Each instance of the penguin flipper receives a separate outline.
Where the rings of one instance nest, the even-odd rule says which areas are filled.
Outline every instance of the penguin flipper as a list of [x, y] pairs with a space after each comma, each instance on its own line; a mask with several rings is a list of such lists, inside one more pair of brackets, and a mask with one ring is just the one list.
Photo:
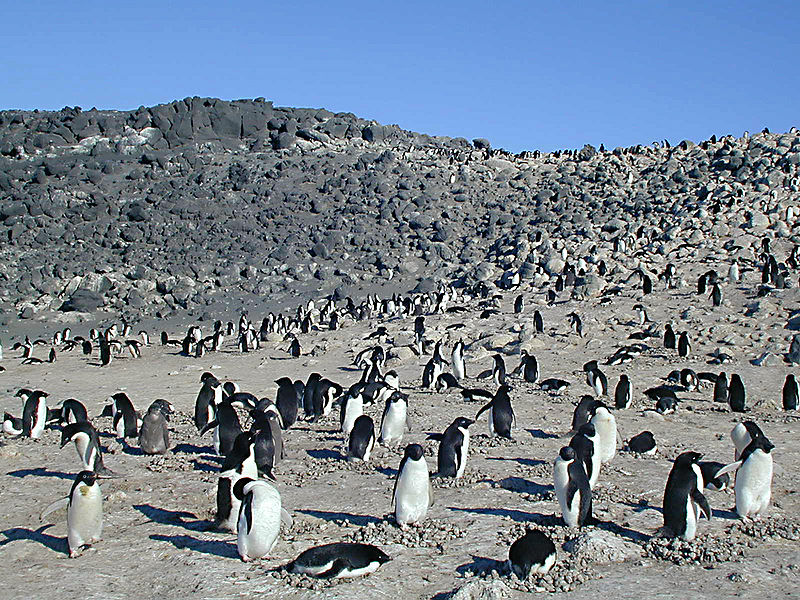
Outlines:
[[694, 488], [691, 493], [691, 496], [694, 502], [698, 505], [709, 521], [711, 520], [712, 516], [712, 512], [709, 504], [705, 496], [696, 488]]
[[321, 573], [316, 576], [321, 579], [330, 579], [335, 577], [339, 575], [343, 571], [347, 568], [351, 568], [352, 566], [349, 560], [345, 558], [337, 558], [333, 563], [330, 569]]
[[715, 473], [712, 479], [716, 479], [725, 474], [733, 472], [739, 469], [742, 465], [742, 461], [740, 460], [733, 463], [727, 465]]
[[432, 433], [428, 435], [426, 439], [428, 439], [438, 441], [442, 441], [444, 437], [445, 436], [441, 433]]
[[218, 420], [213, 420], [206, 424], [200, 431], [200, 435], [204, 434], [218, 425]]
[[285, 509], [281, 507], [281, 516], [280, 514], [282, 524], [286, 526], [290, 530], [293, 525], [293, 519], [290, 513]]
[[40, 515], [40, 522], [43, 522], [46, 516], [62, 508], [66, 508], [69, 503], [70, 499], [68, 496], [59, 499], [47, 506], [44, 510]]
[[490, 402], [480, 409], [476, 415], [475, 420], [477, 421], [481, 414], [487, 410], [492, 407], [492, 401], [490, 401]]

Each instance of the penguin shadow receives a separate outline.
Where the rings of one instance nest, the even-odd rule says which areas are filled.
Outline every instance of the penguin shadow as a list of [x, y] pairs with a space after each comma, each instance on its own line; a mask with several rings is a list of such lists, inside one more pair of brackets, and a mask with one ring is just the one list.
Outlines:
[[540, 439], [552, 439], [560, 437], [556, 434], [546, 432], [540, 429], [524, 429], [529, 433], [530, 433], [533, 438]]
[[134, 456], [143, 456], [145, 455], [141, 448], [129, 445], [126, 443], [123, 447], [122, 451], [126, 454]]
[[186, 535], [171, 535], [154, 534], [149, 536], [151, 540], [168, 542], [179, 549], [187, 549], [202, 553], [225, 558], [239, 559], [238, 551], [235, 543], [218, 540], [207, 540], [199, 539]]
[[505, 518], [509, 518], [516, 522], [529, 522], [536, 519], [537, 513], [530, 513], [514, 509], [488, 508], [462, 508], [449, 506], [447, 510], [482, 515], [498, 516]]
[[376, 467], [376, 471], [382, 474], [393, 478], [397, 476], [398, 470], [396, 469], [391, 468], [387, 467]]
[[467, 562], [455, 568], [456, 572], [463, 576], [467, 575], [469, 572], [478, 573], [486, 573], [494, 571], [503, 574], [508, 570], [506, 561], [502, 561], [476, 555], [471, 555], [472, 562]]
[[350, 372], [361, 372], [362, 370], [357, 367], [353, 366], [339, 366], [338, 369], [339, 371]]
[[201, 447], [193, 444], [185, 443], [180, 443], [173, 447], [172, 450], [175, 453], [179, 453], [179, 452], [191, 454], [201, 454], [205, 453], [209, 449], [206, 447]]
[[553, 492], [553, 484], [543, 485], [520, 477], [510, 476], [497, 481], [497, 485], [502, 488], [514, 492], [532, 494], [541, 494], [549, 492]]
[[176, 511], [160, 508], [147, 504], [140, 504], [138, 505], [132, 505], [134, 509], [140, 512], [151, 521], [156, 523], [175, 526], [179, 526], [191, 531], [206, 531], [209, 527], [209, 522], [204, 520], [198, 519], [194, 513], [183, 511]]
[[8, 472], [7, 475], [19, 478], [23, 478], [29, 476], [50, 477], [68, 480], [73, 480], [74, 476], [70, 474], [58, 471], [50, 471], [43, 467], [28, 469], [21, 469]]
[[39, 543], [53, 551], [67, 555], [69, 554], [68, 543], [66, 537], [57, 537], [44, 533], [45, 530], [53, 526], [53, 524], [47, 524], [35, 530], [20, 527], [16, 527], [5, 530], [0, 533], [5, 536], [5, 540], [0, 541], [0, 547], [15, 541], [24, 540], [31, 540]]
[[212, 473], [218, 473], [220, 470], [220, 466], [216, 466], [200, 459], [194, 459], [190, 461], [193, 466], [193, 470], [198, 471]]
[[338, 452], [330, 449], [313, 449], [306, 451], [309, 456], [316, 459], [341, 459], [342, 455]]
[[541, 465], [549, 464], [545, 461], [537, 459], [533, 459], [522, 457], [487, 457], [486, 460], [491, 461], [511, 461], [516, 462], [521, 465], [533, 467]]
[[621, 537], [626, 538], [635, 543], [647, 542], [652, 536], [620, 525], [611, 521], [604, 521], [596, 520], [593, 524], [596, 528], [604, 530]]
[[341, 512], [325, 511], [305, 509], [301, 509], [296, 511], [297, 512], [327, 521], [331, 521], [342, 520], [358, 526], [365, 526], [369, 524], [377, 524], [382, 522], [382, 519], [373, 516], [365, 515], [359, 515]]

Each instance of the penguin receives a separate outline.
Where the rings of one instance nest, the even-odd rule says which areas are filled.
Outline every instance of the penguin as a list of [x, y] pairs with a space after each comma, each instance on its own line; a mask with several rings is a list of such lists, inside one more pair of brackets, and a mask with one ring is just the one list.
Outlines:
[[374, 572], [383, 564], [390, 561], [390, 557], [377, 547], [368, 544], [349, 542], [336, 542], [307, 549], [285, 567], [288, 572], [324, 579], [334, 579], [358, 577]]
[[343, 389], [339, 384], [324, 378], [319, 380], [315, 387], [312, 400], [313, 410], [313, 421], [328, 416], [331, 412], [335, 401], [343, 393]]
[[215, 415], [213, 420], [208, 423], [200, 431], [200, 435], [205, 434], [208, 430], [213, 430], [213, 441], [215, 452], [219, 455], [227, 455], [232, 449], [234, 440], [242, 431], [241, 425], [237, 414], [231, 403], [226, 399], [215, 406]]
[[454, 346], [451, 355], [451, 361], [453, 376], [459, 381], [460, 381], [466, 378], [466, 368], [464, 356], [464, 346], [463, 341], [460, 339]]
[[683, 358], [687, 357], [691, 349], [689, 341], [687, 332], [681, 332], [678, 339], [677, 348], [679, 357]]
[[407, 413], [408, 409], [408, 395], [398, 392], [393, 392], [386, 402], [382, 417], [381, 426], [381, 432], [378, 441], [381, 445], [398, 444], [402, 441], [405, 430], [409, 429]]
[[664, 340], [664, 347], [668, 349], [676, 349], [676, 336], [671, 324], [667, 323], [665, 327]]
[[564, 521], [568, 528], [581, 527], [592, 520], [592, 495], [590, 485], [582, 463], [578, 459], [574, 449], [566, 445], [560, 451], [553, 468], [554, 488]]
[[626, 374], [621, 374], [617, 385], [615, 389], [615, 409], [626, 409], [630, 407], [632, 399], [632, 388], [630, 380]]
[[310, 419], [314, 417], [314, 404], [313, 400], [318, 386], [321, 379], [321, 375], [315, 372], [310, 374], [305, 384], [303, 396], [303, 408], [306, 419]]
[[23, 422], [21, 418], [15, 417], [7, 412], [4, 413], [3, 430], [7, 435], [15, 436], [22, 435], [23, 431]]
[[428, 511], [429, 507], [433, 505], [433, 496], [429, 473], [422, 446], [418, 444], [410, 444], [405, 448], [403, 457], [400, 463], [394, 485], [393, 500], [395, 519], [399, 526], [404, 529], [407, 525], [417, 523], [424, 519]]
[[345, 395], [340, 406], [340, 430], [343, 434], [346, 441], [352, 429], [356, 419], [363, 414], [364, 406], [363, 396], [359, 391], [352, 394], [350, 393]]
[[535, 310], [533, 317], [534, 329], [535, 334], [543, 334], [543, 319], [539, 310]]
[[716, 282], [713, 286], [710, 298], [712, 301], [712, 306], [717, 307], [721, 306], [722, 298], [722, 294], [719, 286]]
[[520, 294], [515, 298], [514, 307], [514, 314], [521, 314], [524, 309], [524, 298], [522, 294]]
[[446, 429], [443, 434], [430, 434], [428, 438], [440, 441], [437, 456], [437, 476], [442, 477], [452, 477], [459, 479], [464, 475], [469, 446], [469, 426], [475, 422], [465, 417], [457, 417]]
[[655, 454], [657, 450], [657, 445], [653, 434], [649, 431], [645, 431], [628, 440], [628, 449], [630, 452], [638, 454], [651, 455]]
[[744, 385], [739, 375], [737, 374], [732, 374], [730, 380], [728, 391], [728, 401], [732, 412], [746, 412], [746, 394]]
[[162, 411], [162, 406], [156, 401], [150, 405], [146, 414], [143, 419], [139, 432], [139, 446], [144, 453], [149, 455], [158, 454], [166, 454], [170, 447], [169, 434], [169, 430], [166, 417]]
[[255, 459], [255, 444], [251, 432], [244, 432], [235, 439], [232, 450], [226, 457], [223, 463], [218, 481], [216, 499], [217, 507], [214, 526], [217, 530], [237, 533], [239, 513], [241, 501], [233, 492], [234, 485], [242, 478], [258, 479], [258, 471]]
[[298, 358], [301, 356], [301, 347], [298, 339], [295, 335], [292, 339], [289, 350], [289, 352], [293, 358]]
[[445, 372], [438, 375], [436, 380], [435, 387], [436, 391], [441, 393], [449, 389], [463, 389], [453, 374]]
[[34, 439], [39, 439], [43, 433], [47, 420], [47, 409], [46, 398], [48, 394], [40, 390], [31, 390], [23, 389], [18, 391], [16, 395], [23, 400], [23, 413], [22, 417], [23, 435]]
[[361, 461], [368, 462], [375, 443], [374, 422], [370, 416], [361, 414], [355, 421], [347, 439], [347, 450], [346, 457], [348, 461]]
[[727, 377], [725, 372], [721, 372], [715, 381], [713, 395], [713, 401], [727, 404], [729, 401], [729, 391]]
[[720, 491], [726, 489], [730, 486], [730, 478], [728, 474], [724, 474], [720, 477], [717, 477], [717, 473], [725, 466], [723, 463], [712, 461], [701, 461], [699, 464], [703, 478], [705, 488], [716, 491]]
[[433, 356], [426, 364], [423, 370], [422, 379], [422, 387], [425, 389], [433, 389], [438, 377], [442, 372], [442, 368], [441, 363], [437, 362]]
[[237, 531], [237, 549], [242, 561], [247, 562], [252, 560], [266, 557], [272, 550], [276, 544], [280, 529], [281, 522], [285, 512], [282, 508], [280, 495], [276, 488], [266, 481], [243, 477], [236, 482], [233, 488], [234, 494], [241, 502], [239, 513]]
[[763, 432], [755, 422], [751, 421], [743, 421], [735, 426], [731, 431], [730, 436], [735, 448], [734, 453], [734, 461], [738, 461], [742, 453], [752, 440], [758, 437], [765, 437]]
[[704, 480], [698, 462], [702, 455], [696, 452], [688, 451], [679, 455], [675, 460], [666, 484], [663, 502], [663, 510], [664, 526], [673, 536], [682, 538], [686, 541], [691, 541], [695, 538], [698, 519], [702, 511], [710, 521], [711, 517], [711, 509], [707, 500], [700, 490], [704, 487]]
[[79, 556], [82, 550], [101, 540], [102, 528], [102, 492], [99, 485], [97, 474], [90, 470], [84, 470], [77, 475], [72, 485], [69, 496], [59, 500], [52, 504], [43, 511], [40, 517], [42, 521], [50, 513], [66, 505], [67, 509], [67, 539], [70, 559]]
[[111, 345], [107, 339], [103, 337], [99, 337], [99, 343], [101, 366], [107, 366], [111, 364], [112, 358]]
[[591, 418], [591, 408], [595, 402], [595, 399], [589, 395], [583, 395], [574, 409], [571, 430], [573, 432], [577, 432], [583, 424], [588, 423]]
[[494, 394], [486, 390], [481, 389], [477, 388], [466, 388], [461, 390], [461, 394], [465, 401], [471, 402], [478, 401], [487, 401], [491, 399]]
[[250, 415], [253, 421], [250, 431], [252, 435], [255, 448], [255, 459], [258, 471], [260, 475], [264, 475], [271, 480], [275, 480], [273, 470], [277, 463], [279, 454], [267, 414], [260, 410], [254, 409], [250, 411]]
[[570, 320], [570, 327], [579, 337], [583, 337], [583, 323], [581, 318], [576, 312], [570, 312], [567, 316]]
[[598, 438], [597, 450], [602, 464], [609, 463], [614, 457], [616, 452], [617, 436], [616, 420], [614, 416], [608, 409], [604, 403], [596, 400], [590, 407], [590, 414], [592, 415], [590, 421], [594, 426], [597, 432]]
[[62, 404], [59, 410], [57, 408], [58, 416], [58, 421], [61, 426], [73, 423], [89, 421], [86, 407], [79, 401], [75, 399], [67, 399]]
[[736, 513], [742, 520], [756, 519], [765, 514], [769, 506], [771, 498], [771, 485], [773, 474], [773, 461], [771, 452], [775, 447], [765, 436], [761, 435], [752, 439], [741, 455], [738, 461], [726, 466], [716, 473], [715, 477], [718, 478], [732, 472], [737, 472], [734, 488], [736, 501]]
[[557, 554], [555, 545], [551, 538], [541, 531], [536, 529], [527, 529], [525, 534], [513, 542], [509, 549], [508, 566], [519, 580], [525, 580], [532, 574], [544, 575], [549, 572], [556, 560]]
[[496, 386], [501, 386], [505, 384], [506, 376], [506, 370], [505, 363], [503, 357], [499, 354], [495, 354], [493, 357], [494, 362], [493, 366], [492, 373], [493, 380]]
[[297, 420], [298, 412], [299, 408], [297, 391], [291, 379], [287, 377], [283, 377], [275, 381], [278, 386], [277, 398], [275, 403], [279, 412], [284, 429], [289, 429]]
[[62, 433], [60, 447], [63, 448], [68, 442], [72, 441], [75, 445], [76, 450], [81, 461], [84, 470], [91, 470], [99, 475], [112, 477], [114, 473], [104, 466], [102, 456], [98, 433], [92, 425], [88, 422], [78, 422], [66, 426], [62, 429]]
[[489, 420], [488, 418], [490, 436], [496, 435], [512, 439], [512, 430], [516, 422], [514, 413], [509, 396], [509, 387], [506, 385], [501, 385], [498, 389], [491, 401], [479, 410], [475, 418], [476, 422], [482, 413], [489, 410]]
[[118, 438], [122, 439], [138, 437], [138, 433], [139, 417], [129, 397], [123, 392], [118, 392], [108, 398], [109, 405], [104, 411], [105, 416], [110, 412], [113, 418], [113, 426], [116, 432]]
[[593, 389], [598, 396], [606, 396], [607, 394], [608, 383], [607, 378], [603, 372], [597, 367], [595, 366], [586, 372], [587, 382]]
[[540, 388], [544, 391], [548, 391], [559, 392], [567, 388], [570, 384], [569, 382], [561, 379], [555, 378], [549, 378], [544, 380], [540, 384]]
[[536, 383], [539, 377], [539, 367], [537, 359], [533, 354], [529, 354], [527, 351], [523, 350], [522, 353], [520, 367], [522, 369], [524, 381], [528, 383]]
[[784, 411], [798, 410], [798, 397], [800, 396], [800, 392], [797, 381], [792, 373], [788, 373], [786, 377], [782, 393], [782, 403]]
[[574, 449], [576, 456], [582, 463], [589, 482], [589, 487], [593, 490], [599, 477], [601, 465], [600, 456], [598, 452], [598, 438], [596, 430], [592, 423], [583, 423], [570, 441], [569, 446]]

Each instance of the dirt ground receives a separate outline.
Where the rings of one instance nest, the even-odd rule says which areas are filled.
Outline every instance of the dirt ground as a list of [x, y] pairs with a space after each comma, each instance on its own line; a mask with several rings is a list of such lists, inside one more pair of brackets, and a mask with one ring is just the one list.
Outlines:
[[[459, 336], [468, 344], [468, 377], [490, 367], [494, 347], [502, 347], [509, 371], [519, 363], [518, 332], [538, 306], [545, 320], [545, 333], [524, 343], [539, 359], [542, 378], [560, 377], [572, 382], [566, 391], [553, 395], [513, 377], [511, 395], [517, 421], [513, 442], [490, 439], [485, 415], [471, 428], [472, 442], [464, 481], [455, 484], [434, 480], [435, 503], [423, 525], [402, 533], [390, 520], [393, 480], [406, 442], [424, 443], [431, 472], [435, 471], [436, 442], [425, 440], [428, 433], [442, 431], [458, 415], [474, 417], [481, 405], [464, 401], [459, 394], [426, 392], [419, 385], [426, 356], [389, 361], [409, 394], [412, 428], [399, 448], [378, 448], [368, 465], [352, 465], [342, 459], [337, 412], [317, 424], [301, 422], [284, 434], [289, 457], [275, 469], [283, 505], [295, 518], [291, 530], [283, 531], [271, 557], [248, 565], [239, 560], [234, 535], [206, 530], [214, 514], [217, 473], [221, 460], [213, 454], [211, 435], [199, 436], [190, 420], [203, 371], [238, 383], [243, 391], [274, 397], [279, 376], [304, 379], [315, 370], [347, 387], [361, 376], [351, 363], [354, 353], [368, 346], [365, 336], [383, 323], [398, 344], [412, 340], [413, 318], [349, 322], [341, 329], [300, 336], [305, 355], [292, 360], [286, 342], [268, 344], [256, 353], [240, 354], [231, 342], [223, 351], [196, 360], [155, 344], [145, 349], [141, 360], [122, 356], [104, 369], [78, 351], [60, 354], [55, 364], [22, 365], [6, 339], [0, 384], [2, 409], [21, 415], [16, 389], [27, 387], [48, 391], [50, 406], [73, 396], [85, 404], [106, 448], [105, 464], [123, 477], [104, 481], [104, 539], [78, 558], [67, 558], [65, 511], [55, 512], [40, 524], [38, 514], [52, 501], [67, 494], [80, 465], [72, 444], [59, 450], [60, 431], [48, 429], [40, 440], [5, 438], [0, 449], [0, 515], [0, 553], [5, 575], [0, 598], [246, 598], [264, 592], [275, 598], [437, 598], [468, 583], [500, 580], [507, 597], [525, 597], [531, 587], [501, 575], [510, 544], [528, 523], [550, 530], [560, 543], [582, 534], [562, 527], [552, 488], [552, 464], [570, 426], [574, 402], [590, 392], [580, 368], [590, 358], [603, 362], [639, 328], [633, 306], [644, 301], [652, 320], [689, 331], [693, 347], [689, 359], [680, 359], [657, 338], [644, 341], [651, 348], [626, 366], [603, 366], [612, 393], [621, 372], [629, 375], [634, 387], [634, 406], [614, 412], [623, 441], [646, 429], [654, 433], [659, 449], [655, 457], [638, 457], [622, 450], [601, 472], [594, 496], [594, 513], [604, 524], [586, 529], [603, 532], [630, 551], [624, 562], [604, 563], [596, 553], [578, 558], [559, 546], [559, 562], [542, 589], [566, 589], [565, 598], [663, 598], [796, 597], [800, 580], [797, 416], [780, 411], [781, 391], [789, 366], [782, 360], [793, 332], [786, 329], [788, 310], [797, 306], [797, 289], [782, 290], [765, 299], [753, 298], [760, 274], [748, 271], [741, 282], [724, 285], [725, 304], [714, 309], [706, 296], [695, 295], [696, 276], [711, 266], [697, 258], [678, 265], [688, 285], [669, 291], [660, 282], [648, 297], [629, 286], [605, 304], [597, 298], [546, 305], [544, 290], [522, 289], [528, 303], [522, 316], [512, 314], [514, 292], [504, 295], [499, 314], [480, 320], [476, 302], [466, 303], [468, 314], [427, 316], [428, 338], [445, 340], [446, 357]], [[743, 526], [732, 511], [733, 491], [706, 491], [714, 519], [700, 522], [696, 541], [680, 544], [650, 539], [662, 524], [661, 504], [672, 459], [689, 448], [704, 453], [706, 459], [729, 463], [734, 458], [729, 432], [743, 417], [712, 401], [712, 387], [677, 394], [683, 399], [676, 413], [664, 417], [642, 410], [653, 405], [641, 392], [662, 382], [671, 370], [687, 366], [699, 371], [740, 373], [748, 391], [749, 413], [775, 445], [772, 508], [758, 524]], [[376, 543], [394, 559], [373, 574], [352, 581], [320, 582], [271, 570], [312, 546], [342, 539]], [[157, 398], [167, 398], [178, 411], [171, 421], [173, 451], [166, 457], [150, 457], [113, 439], [110, 419], [98, 417], [109, 394], [124, 390], [141, 411]], [[585, 318], [585, 337], [571, 333], [565, 314], [575, 310]], [[730, 365], [707, 365], [715, 348], [733, 356]], [[776, 354], [760, 367], [749, 362], [766, 351]], [[491, 380], [469, 380], [469, 386], [492, 388]], [[379, 425], [381, 406], [366, 409]], [[75, 324], [72, 333], [86, 335], [89, 325]], [[164, 328], [176, 335], [184, 330], [169, 322]]]

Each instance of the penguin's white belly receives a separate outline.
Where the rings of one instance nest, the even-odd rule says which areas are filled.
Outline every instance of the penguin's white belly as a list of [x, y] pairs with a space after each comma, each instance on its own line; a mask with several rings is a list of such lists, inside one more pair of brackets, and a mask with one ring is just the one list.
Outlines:
[[400, 476], [395, 493], [395, 517], [399, 525], [415, 523], [424, 518], [427, 513], [430, 504], [428, 471], [423, 459], [418, 464], [407, 462]]
[[42, 400], [38, 403], [36, 415], [36, 421], [31, 430], [31, 438], [37, 439], [40, 438], [44, 430], [45, 426], [47, 411], [46, 401]]
[[464, 436], [464, 441], [462, 446], [461, 459], [460, 463], [457, 468], [456, 477], [457, 479], [462, 477], [465, 471], [466, 463], [468, 454], [469, 446], [469, 432], [462, 429], [462, 433]]
[[488, 411], [488, 420], [489, 432], [490, 436], [494, 436], [495, 434], [494, 420], [493, 407], [490, 407]]
[[453, 356], [453, 360], [452, 364], [453, 370], [453, 374], [456, 379], [460, 381], [465, 378], [465, 369], [463, 359], [459, 356]]
[[346, 407], [345, 418], [342, 426], [342, 430], [345, 437], [349, 436], [350, 432], [352, 429], [356, 419], [363, 414], [363, 402], [354, 402], [351, 398], [347, 403]]
[[691, 541], [695, 538], [697, 526], [697, 512], [698, 508], [689, 495], [687, 495], [686, 518], [686, 529], [682, 538], [687, 541]]
[[595, 448], [592, 456], [590, 460], [591, 465], [592, 469], [591, 477], [589, 479], [590, 488], [593, 489], [598, 481], [600, 471], [601, 463], [597, 454], [597, 448]]
[[616, 451], [616, 444], [617, 440], [616, 425], [615, 421], [613, 418], [609, 419], [595, 419], [592, 421], [595, 426], [597, 433], [597, 439], [599, 448], [595, 449], [600, 458], [600, 462], [604, 464], [608, 463], [614, 458]]
[[216, 454], [219, 455], [221, 454], [220, 450], [221, 446], [219, 426], [220, 425], [216, 425], [213, 430], [213, 444]]
[[241, 506], [238, 523], [237, 546], [240, 556], [246, 560], [265, 557], [275, 546], [280, 530], [281, 502], [279, 493], [271, 485], [269, 489], [258, 489], [253, 491], [254, 496], [252, 502], [252, 523], [248, 531], [245, 513]]
[[736, 508], [737, 514], [741, 517], [748, 517], [759, 516], [767, 511], [771, 497], [771, 484], [773, 472], [773, 464], [771, 456], [760, 451], [755, 451], [742, 466], [737, 473], [735, 486]]
[[576, 527], [578, 519], [578, 510], [572, 510], [577, 501], [579, 507], [579, 493], [574, 494], [572, 505], [568, 505], [567, 498], [567, 490], [569, 479], [567, 465], [558, 461], [554, 468], [554, 486], [556, 495], [563, 518], [568, 527]]
[[81, 546], [99, 541], [102, 531], [102, 495], [99, 486], [85, 486], [81, 485], [74, 493], [67, 512], [68, 540], [69, 548], [71, 553], [77, 551]]
[[382, 424], [381, 433], [381, 437], [384, 443], [392, 443], [401, 441], [403, 436], [406, 424], [406, 411], [405, 407], [396, 407], [396, 403], [393, 403], [388, 411]]

